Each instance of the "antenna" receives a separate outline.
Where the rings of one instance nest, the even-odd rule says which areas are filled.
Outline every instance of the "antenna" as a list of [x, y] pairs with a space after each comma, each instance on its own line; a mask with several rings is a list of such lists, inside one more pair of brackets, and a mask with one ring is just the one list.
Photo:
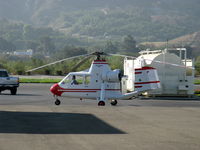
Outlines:
[[168, 46], [169, 42], [168, 44], [169, 40], [167, 38], [166, 45], [166, 49], [168, 52], [168, 49], [169, 47], [168, 48], [169, 44]]

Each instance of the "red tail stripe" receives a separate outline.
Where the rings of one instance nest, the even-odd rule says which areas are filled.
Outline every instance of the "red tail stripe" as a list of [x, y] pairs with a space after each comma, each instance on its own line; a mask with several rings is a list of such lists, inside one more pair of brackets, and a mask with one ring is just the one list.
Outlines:
[[142, 70], [151, 70], [156, 68], [150, 67], [141, 67], [143, 68], [139, 68], [135, 69], [135, 71]]
[[61, 92], [89, 92], [87, 93], [92, 92], [98, 92], [96, 91], [74, 91], [66, 90], [68, 91], [62, 90], [58, 90]]
[[106, 62], [106, 60], [94, 60], [94, 62]]
[[148, 82], [135, 82], [135, 84], [147, 84], [156, 83], [160, 83], [160, 81], [150, 81]]
[[[62, 92], [96, 92], [102, 90], [100, 89], [60, 89], [57, 91]], [[120, 89], [104, 89], [107, 91], [120, 91]]]
[[135, 72], [135, 74], [142, 74], [142, 72]]
[[[68, 89], [60, 88], [61, 90], [65, 90], [68, 91], [66, 90], [75, 91], [73, 90], [78, 91], [76, 90], [81, 91], [98, 91], [102, 89]], [[104, 90], [113, 91], [119, 91], [121, 89], [106, 89]]]
[[107, 63], [92, 63], [95, 64], [109, 64]]
[[142, 88], [144, 86], [135, 86], [135, 88]]

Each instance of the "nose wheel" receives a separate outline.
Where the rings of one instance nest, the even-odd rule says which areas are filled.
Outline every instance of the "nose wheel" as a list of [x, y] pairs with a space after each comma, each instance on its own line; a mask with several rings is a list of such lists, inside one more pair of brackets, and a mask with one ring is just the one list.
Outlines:
[[105, 106], [105, 102], [103, 101], [99, 101], [98, 104], [98, 106]]
[[56, 105], [60, 105], [61, 103], [62, 102], [58, 99], [56, 99], [55, 104]]
[[117, 100], [111, 100], [111, 105], [113, 105], [113, 106], [117, 105], [118, 101], [117, 103]]

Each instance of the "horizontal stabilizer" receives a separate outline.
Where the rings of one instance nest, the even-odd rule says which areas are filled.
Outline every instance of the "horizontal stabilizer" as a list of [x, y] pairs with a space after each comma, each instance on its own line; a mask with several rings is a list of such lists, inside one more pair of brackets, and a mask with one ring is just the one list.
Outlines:
[[143, 68], [139, 68], [135, 69], [135, 91], [142, 92], [143, 92], [151, 90], [160, 88], [160, 82], [158, 77], [157, 70], [155, 68], [151, 67], [141, 67]]

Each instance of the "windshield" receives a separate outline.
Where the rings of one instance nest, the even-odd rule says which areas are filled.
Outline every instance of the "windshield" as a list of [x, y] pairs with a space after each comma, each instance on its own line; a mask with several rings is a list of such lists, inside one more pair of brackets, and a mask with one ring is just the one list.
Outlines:
[[8, 73], [5, 71], [0, 71], [0, 77], [8, 77]]
[[68, 75], [68, 76], [64, 78], [61, 82], [61, 84], [64, 84], [77, 85], [85, 84], [86, 85], [90, 83], [90, 79], [91, 80], [89, 75]]

